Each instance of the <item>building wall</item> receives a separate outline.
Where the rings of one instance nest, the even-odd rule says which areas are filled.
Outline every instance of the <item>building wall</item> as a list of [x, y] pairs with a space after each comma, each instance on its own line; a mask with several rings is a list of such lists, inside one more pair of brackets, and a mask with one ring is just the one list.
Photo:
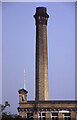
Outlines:
[[[76, 102], [72, 101], [44, 101], [46, 102], [41, 101], [37, 103], [34, 101], [27, 101], [27, 103], [22, 102], [20, 103], [19, 104], [19, 109], [18, 107], [19, 113], [19, 115], [23, 117], [27, 117], [27, 113], [33, 113], [33, 116], [35, 119], [38, 118], [40, 112], [42, 112], [46, 113], [46, 118], [51, 119], [51, 113], [56, 113], [57, 111], [58, 115], [58, 118], [62, 120], [63, 118], [64, 113], [65, 113], [69, 112], [70, 114], [70, 116], [71, 118], [76, 120], [77, 108], [77, 100]], [[62, 111], [63, 109], [64, 111], [65, 112]]]

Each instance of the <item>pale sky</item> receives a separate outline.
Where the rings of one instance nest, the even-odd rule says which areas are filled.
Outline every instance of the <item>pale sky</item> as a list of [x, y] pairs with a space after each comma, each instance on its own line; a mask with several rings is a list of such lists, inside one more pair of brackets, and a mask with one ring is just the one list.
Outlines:
[[10, 113], [17, 113], [17, 109], [19, 100], [18, 90], [24, 87], [24, 67], [26, 70], [26, 89], [28, 92], [28, 100], [34, 100], [35, 98], [35, 61], [36, 31], [35, 20], [33, 17], [36, 11], [36, 7], [45, 7], [47, 8], [47, 12], [50, 16], [48, 20], [47, 31], [48, 54], [48, 70], [49, 90], [49, 99], [52, 100], [74, 100], [75, 98], [75, 3], [51, 3], [53, 2], [47, 3], [37, 3], [32, 2], [28, 3], [29, 2], [20, 3], [16, 2], [18, 3], [2, 3], [2, 88], [2, 99], [3, 105], [6, 100], [11, 104], [11, 106], [8, 110], [12, 112]]

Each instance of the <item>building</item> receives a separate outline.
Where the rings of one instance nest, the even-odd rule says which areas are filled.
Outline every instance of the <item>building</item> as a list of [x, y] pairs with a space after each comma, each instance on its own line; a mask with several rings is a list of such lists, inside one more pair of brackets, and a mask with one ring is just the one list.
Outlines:
[[49, 101], [48, 88], [48, 65], [47, 48], [47, 21], [49, 17], [49, 16], [46, 11], [46, 8], [44, 7], [40, 7], [36, 8], [36, 14], [34, 16], [36, 23], [36, 89], [35, 93], [36, 93], [35, 97], [35, 101], [27, 101], [27, 93], [29, 92], [24, 89], [21, 89], [17, 92], [19, 92], [19, 107], [17, 108], [20, 116], [28, 118], [43, 120], [47, 119], [54, 120], [59, 120], [57, 119], [65, 120], [69, 120], [71, 119], [76, 120], [77, 116], [77, 101]]

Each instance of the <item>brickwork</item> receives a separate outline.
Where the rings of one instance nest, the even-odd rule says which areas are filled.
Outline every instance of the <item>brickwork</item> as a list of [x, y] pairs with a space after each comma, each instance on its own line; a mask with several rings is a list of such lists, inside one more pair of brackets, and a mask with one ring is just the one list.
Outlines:
[[34, 120], [37, 120], [38, 116], [39, 113], [36, 111], [33, 113], [33, 116]]
[[[36, 99], [37, 101], [42, 100], [47, 100], [49, 99], [48, 88], [48, 64], [47, 49], [47, 22], [48, 16], [46, 12], [46, 8], [38, 8], [36, 9], [36, 13], [34, 17], [36, 21]], [[37, 10], [39, 9], [39, 11]]]
[[[38, 113], [43, 112], [47, 113], [46, 114], [46, 118], [49, 118], [47, 119], [51, 118], [51, 114], [52, 112], [56, 112], [57, 110], [58, 114], [58, 118], [62, 120], [63, 120], [63, 115], [63, 111], [66, 111], [67, 114], [67, 110], [70, 114], [70, 116], [72, 119], [76, 119], [77, 105], [77, 101], [40, 101], [36, 103], [35, 101], [27, 101], [27, 103], [24, 103], [24, 101], [19, 103], [19, 108], [18, 109], [19, 113], [22, 117], [26, 115], [26, 113], [31, 112], [32, 112], [35, 119], [38, 118]], [[62, 112], [58, 112], [61, 111], [62, 111]]]
[[51, 120], [51, 114], [52, 113], [48, 112], [46, 114], [46, 119]]
[[58, 116], [59, 120], [63, 120], [63, 114], [62, 113], [58, 113]]
[[74, 119], [76, 118], [76, 111], [71, 111], [71, 118]]
[[19, 102], [21, 103], [22, 102], [26, 103], [27, 101], [27, 93], [28, 93], [25, 89], [21, 89], [17, 92], [19, 92]]

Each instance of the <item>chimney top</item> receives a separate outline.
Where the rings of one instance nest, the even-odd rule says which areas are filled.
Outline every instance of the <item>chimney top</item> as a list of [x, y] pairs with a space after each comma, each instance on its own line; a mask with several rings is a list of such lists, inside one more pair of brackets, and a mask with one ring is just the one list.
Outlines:
[[43, 14], [41, 13], [45, 14], [46, 12], [46, 7], [38, 7], [37, 6], [36, 11], [39, 15], [40, 13]]
[[36, 10], [36, 15], [35, 13], [34, 18], [38, 18], [36, 17], [41, 16], [47, 18], [50, 16], [45, 12], [47, 11], [46, 7], [37, 7]]

